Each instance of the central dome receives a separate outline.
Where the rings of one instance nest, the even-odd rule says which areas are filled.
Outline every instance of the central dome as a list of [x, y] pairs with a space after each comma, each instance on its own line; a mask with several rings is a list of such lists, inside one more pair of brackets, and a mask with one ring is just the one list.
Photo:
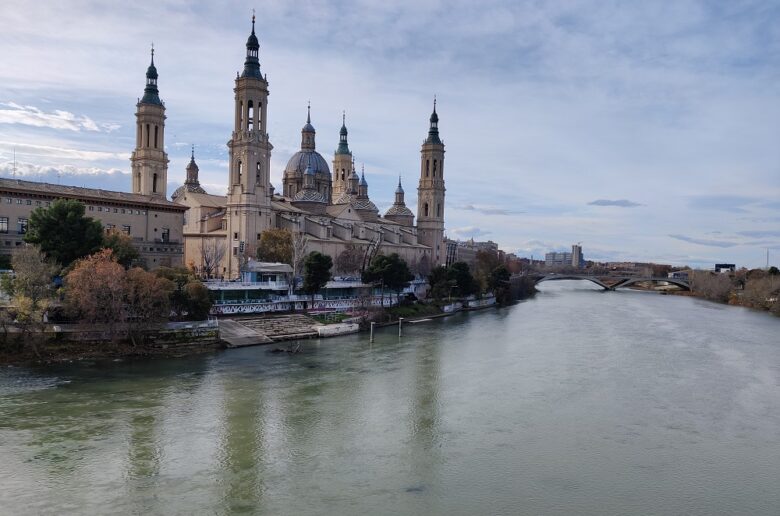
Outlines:
[[295, 153], [288, 162], [284, 172], [285, 177], [302, 177], [307, 167], [311, 168], [315, 175], [326, 175], [330, 179], [330, 171], [327, 163], [323, 157], [315, 150], [302, 150]]

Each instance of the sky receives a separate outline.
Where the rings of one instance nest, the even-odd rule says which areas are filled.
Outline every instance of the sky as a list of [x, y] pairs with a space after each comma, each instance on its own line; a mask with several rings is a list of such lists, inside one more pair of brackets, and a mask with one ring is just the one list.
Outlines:
[[535, 257], [581, 242], [586, 259], [610, 261], [634, 260], [706, 267], [725, 262], [753, 268], [780, 262], [780, 2], [754, 1], [462, 1], [458, 0], [198, 2], [178, 0], [121, 3], [69, 0], [0, 3], [2, 65], [0, 69], [0, 176], [15, 175], [30, 180], [128, 191], [131, 183], [129, 157], [134, 145], [135, 104], [142, 94], [152, 41], [166, 115], [169, 193], [183, 182], [193, 144], [202, 184], [210, 193], [225, 194], [227, 179], [227, 146], [233, 123], [233, 82], [243, 63], [253, 8], [256, 12], [261, 68], [269, 80], [268, 130], [273, 147], [271, 179], [278, 191], [285, 163], [298, 148], [309, 100], [319, 150], [330, 164], [337, 144], [342, 112], [346, 111], [349, 140], [358, 167], [364, 166], [370, 195], [383, 213], [391, 204], [399, 174], [402, 178], [408, 204], [415, 212], [420, 146], [426, 135], [434, 94], [438, 100], [440, 134], [445, 143], [446, 233], [452, 238], [496, 241], [505, 251]]

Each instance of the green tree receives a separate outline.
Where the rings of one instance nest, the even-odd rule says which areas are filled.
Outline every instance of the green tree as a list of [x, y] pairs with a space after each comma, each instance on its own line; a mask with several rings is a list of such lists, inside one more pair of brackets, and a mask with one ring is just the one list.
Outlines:
[[376, 255], [362, 275], [362, 282], [380, 286], [381, 289], [382, 301], [385, 287], [389, 288], [398, 295], [409, 283], [414, 277], [411, 273], [407, 264], [397, 253], [393, 253], [387, 256], [383, 255]]
[[212, 305], [212, 302], [207, 289], [200, 280], [195, 277], [191, 270], [184, 268], [159, 267], [155, 272], [157, 276], [171, 281], [174, 287], [170, 292], [170, 308], [177, 319], [198, 320], [206, 318]]
[[503, 304], [507, 304], [511, 301], [510, 282], [510, 273], [506, 266], [502, 265], [498, 265], [490, 274], [488, 282], [488, 287], [494, 294], [498, 303]]
[[331, 269], [333, 264], [330, 256], [321, 253], [317, 251], [313, 251], [308, 255], [304, 261], [304, 273], [303, 290], [312, 296], [312, 305], [314, 301], [314, 295], [320, 291], [327, 283], [331, 278]]
[[289, 230], [281, 228], [274, 228], [262, 232], [260, 240], [258, 243], [257, 254], [258, 260], [269, 262], [283, 263], [292, 265], [293, 255], [293, 239], [292, 234]]
[[464, 262], [454, 262], [449, 268], [448, 273], [449, 279], [454, 281], [455, 287], [459, 296], [464, 297], [470, 296], [476, 292], [478, 287], [470, 271], [468, 264]]
[[133, 245], [131, 237], [127, 234], [115, 231], [112, 231], [104, 236], [103, 243], [103, 248], [111, 249], [118, 263], [127, 269], [136, 261], [140, 258], [137, 248]]
[[771, 266], [767, 271], [769, 275], [780, 275], [780, 269], [777, 269], [779, 268], [775, 266]]
[[474, 278], [476, 282], [475, 286], [481, 294], [489, 290], [490, 290], [490, 278], [493, 271], [501, 264], [497, 253], [492, 251], [482, 249], [477, 251], [475, 259], [475, 263]]
[[449, 272], [447, 268], [440, 265], [432, 269], [428, 279], [430, 289], [429, 293], [431, 297], [437, 300], [440, 300], [450, 295], [451, 289], [455, 287], [455, 282], [450, 280]]
[[37, 208], [31, 213], [27, 230], [24, 238], [26, 242], [39, 245], [42, 252], [48, 257], [66, 267], [76, 260], [95, 252], [100, 249], [103, 242], [103, 229], [100, 222], [84, 215], [85, 211], [84, 204], [75, 200], [57, 199], [47, 208]]

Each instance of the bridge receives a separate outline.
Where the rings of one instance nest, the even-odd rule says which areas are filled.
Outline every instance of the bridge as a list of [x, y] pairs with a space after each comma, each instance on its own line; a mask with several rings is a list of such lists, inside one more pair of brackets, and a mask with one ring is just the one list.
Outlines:
[[625, 276], [600, 276], [581, 274], [565, 274], [552, 273], [548, 274], [532, 274], [527, 276], [534, 280], [535, 285], [544, 282], [550, 281], [573, 280], [580, 280], [589, 281], [599, 286], [608, 291], [631, 286], [635, 284], [644, 282], [659, 283], [663, 282], [677, 286], [684, 290], [690, 291], [690, 285], [688, 281], [683, 279], [663, 277]]

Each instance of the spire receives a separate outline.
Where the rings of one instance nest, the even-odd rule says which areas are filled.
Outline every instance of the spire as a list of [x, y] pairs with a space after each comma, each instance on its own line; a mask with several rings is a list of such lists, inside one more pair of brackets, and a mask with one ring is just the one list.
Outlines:
[[240, 77], [249, 77], [263, 80], [260, 70], [259, 57], [259, 43], [255, 33], [255, 16], [253, 10], [252, 21], [252, 30], [246, 44], [247, 53], [243, 72]]
[[397, 196], [397, 194], [404, 194], [404, 191], [402, 187], [401, 181], [401, 177], [399, 174], [399, 179], [397, 188], [395, 192]]
[[143, 96], [140, 103], [162, 105], [162, 102], [159, 97], [159, 93], [157, 85], [158, 73], [154, 63], [154, 47], [152, 43], [151, 50], [151, 61], [146, 73], [146, 83]]
[[194, 145], [192, 145], [191, 158], [189, 163], [186, 168], [186, 179], [185, 184], [193, 184], [198, 185], [199, 183], [198, 176], [199, 168], [195, 161], [194, 156]]
[[305, 124], [302, 129], [302, 133], [301, 150], [315, 150], [315, 136], [316, 132], [315, 129], [311, 123], [310, 110], [310, 101], [307, 108], [307, 119]]
[[438, 127], [438, 123], [439, 119], [436, 110], [436, 97], [434, 96], [433, 112], [430, 117], [430, 126], [428, 136], [424, 143], [437, 144], [442, 144], [439, 136]]
[[342, 126], [340, 130], [339, 144], [335, 152], [336, 155], [351, 155], [348, 145], [348, 132], [345, 123], [345, 111], [343, 111], [342, 116]]

